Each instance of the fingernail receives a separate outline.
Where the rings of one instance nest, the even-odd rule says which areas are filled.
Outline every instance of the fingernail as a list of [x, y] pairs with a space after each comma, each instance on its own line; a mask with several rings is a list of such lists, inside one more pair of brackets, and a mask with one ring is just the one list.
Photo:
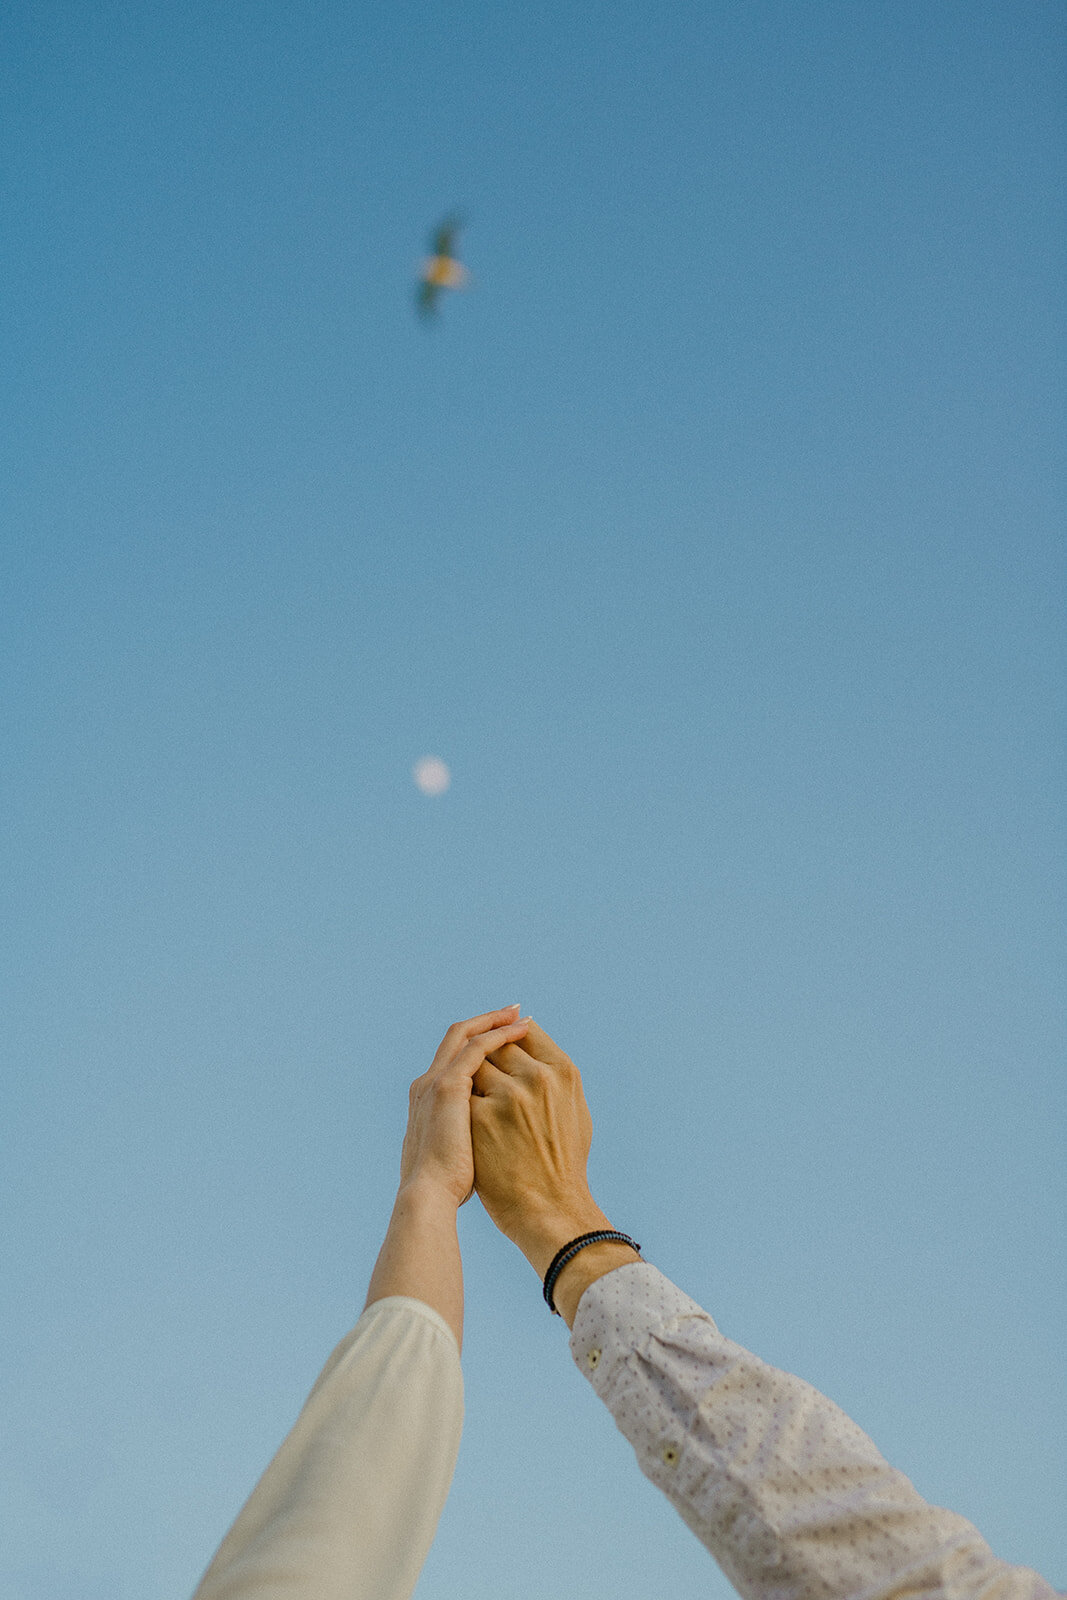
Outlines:
[[510, 1010], [514, 1010], [518, 1011], [520, 1008], [520, 1003], [514, 1003], [506, 1007], [501, 1009]]
[[515, 1025], [526, 1024], [530, 1023], [532, 1020], [532, 1016], [527, 1016], [518, 1019]]

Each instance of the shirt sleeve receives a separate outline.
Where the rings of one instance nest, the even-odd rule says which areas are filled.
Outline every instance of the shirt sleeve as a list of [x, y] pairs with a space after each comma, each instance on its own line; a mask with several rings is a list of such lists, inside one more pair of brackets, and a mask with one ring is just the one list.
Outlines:
[[623, 1266], [593, 1282], [580, 1299], [571, 1337], [572, 1355], [632, 1445], [643, 1473], [664, 1493], [745, 1600], [954, 1600], [1048, 1600], [1057, 1593], [1036, 1572], [999, 1561], [974, 1527], [961, 1516], [926, 1503], [905, 1476], [891, 1467], [859, 1427], [810, 1384], [770, 1366], [721, 1335], [711, 1317], [648, 1263]]
[[372, 1303], [330, 1357], [291, 1430], [228, 1532], [196, 1591], [197, 1600], [409, 1600], [429, 1550], [452, 1479], [462, 1427], [463, 1391], [458, 1345], [452, 1331], [440, 1314], [418, 1300], [397, 1296]]

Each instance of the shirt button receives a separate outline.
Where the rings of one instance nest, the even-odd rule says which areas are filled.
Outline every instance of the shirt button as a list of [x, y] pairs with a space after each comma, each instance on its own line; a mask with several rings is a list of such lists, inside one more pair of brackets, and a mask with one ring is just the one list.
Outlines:
[[593, 1370], [598, 1366], [602, 1353], [600, 1349], [595, 1347], [589, 1350], [586, 1358], [588, 1367]]
[[672, 1445], [666, 1445], [662, 1451], [662, 1459], [668, 1465], [672, 1466], [677, 1463], [679, 1453], [677, 1447]]

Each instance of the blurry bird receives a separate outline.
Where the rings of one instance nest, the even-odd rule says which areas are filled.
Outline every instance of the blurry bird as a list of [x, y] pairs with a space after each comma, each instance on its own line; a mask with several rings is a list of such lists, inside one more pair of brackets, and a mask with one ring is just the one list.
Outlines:
[[431, 255], [423, 262], [416, 294], [416, 303], [419, 313], [427, 318], [437, 313], [439, 296], [444, 289], [461, 289], [468, 284], [470, 276], [467, 270], [456, 258], [454, 251], [456, 238], [462, 222], [457, 216], [450, 216], [440, 223], [431, 236], [430, 243]]

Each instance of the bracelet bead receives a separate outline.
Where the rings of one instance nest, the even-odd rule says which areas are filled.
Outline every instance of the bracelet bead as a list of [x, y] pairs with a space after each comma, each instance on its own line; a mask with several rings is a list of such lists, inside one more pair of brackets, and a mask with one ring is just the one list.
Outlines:
[[613, 1229], [605, 1229], [582, 1234], [562, 1247], [553, 1258], [545, 1275], [543, 1286], [544, 1299], [553, 1315], [560, 1315], [553, 1301], [554, 1286], [563, 1269], [583, 1248], [594, 1243], [616, 1241], [626, 1244], [640, 1254], [641, 1247], [632, 1237]]

